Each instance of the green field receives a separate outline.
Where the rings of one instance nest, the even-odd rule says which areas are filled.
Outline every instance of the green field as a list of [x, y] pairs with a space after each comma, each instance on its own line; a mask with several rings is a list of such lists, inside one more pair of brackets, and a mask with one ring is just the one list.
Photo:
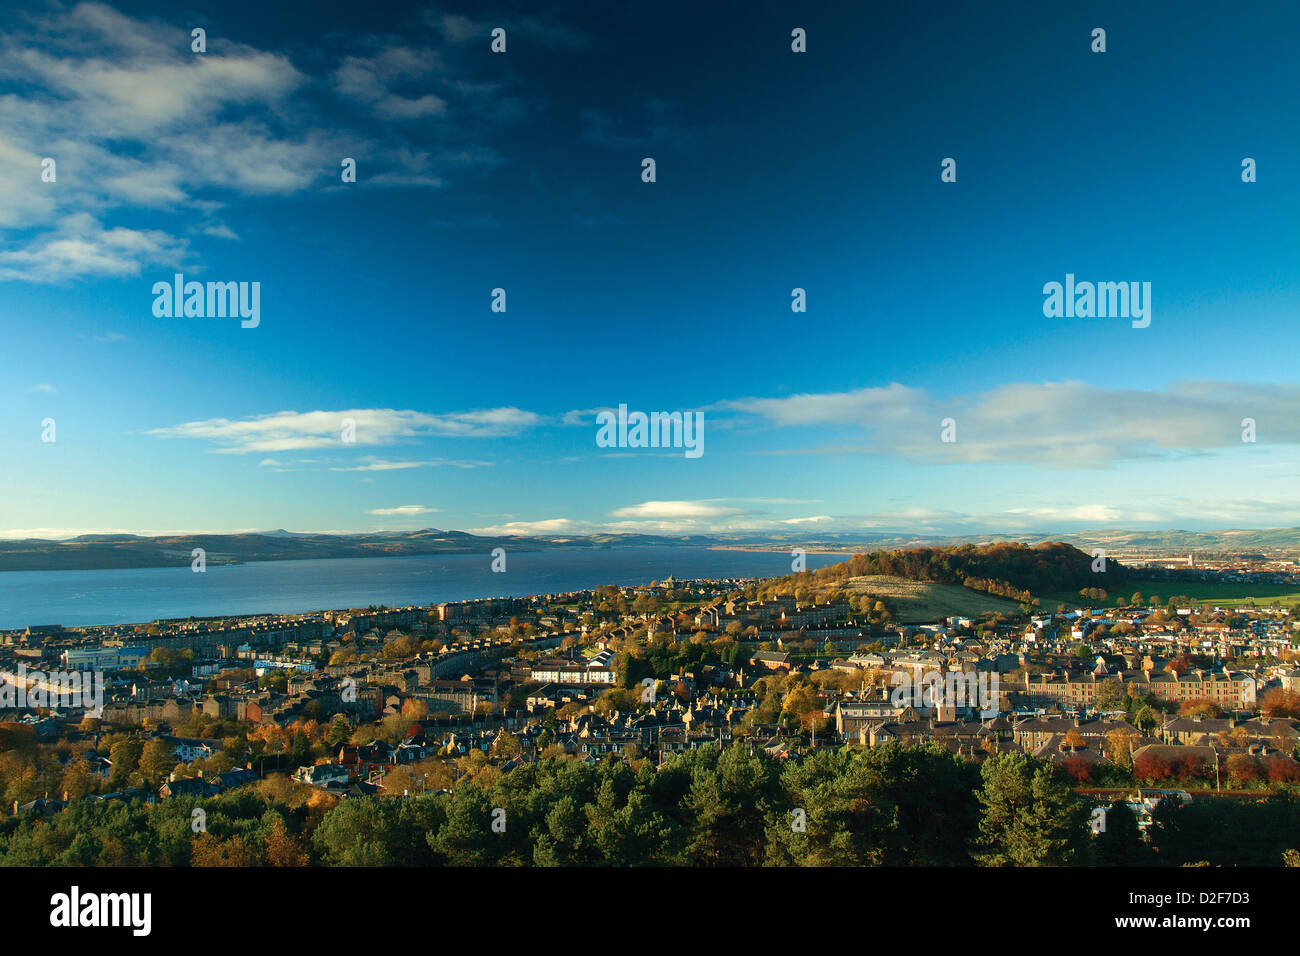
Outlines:
[[[1175, 595], [1185, 595], [1196, 602], [1224, 607], [1246, 607], [1253, 601], [1256, 606], [1267, 607], [1277, 600], [1284, 608], [1300, 602], [1300, 590], [1294, 585], [1243, 584], [1235, 583], [1131, 581], [1121, 590], [1110, 590], [1106, 606], [1114, 606], [1115, 598], [1121, 595], [1127, 597], [1139, 591], [1148, 601], [1153, 594], [1159, 596], [1162, 604]], [[1070, 608], [1080, 607], [1078, 592], [1050, 592], [1039, 596], [1042, 610], [1054, 610], [1057, 605], [1063, 603]]]

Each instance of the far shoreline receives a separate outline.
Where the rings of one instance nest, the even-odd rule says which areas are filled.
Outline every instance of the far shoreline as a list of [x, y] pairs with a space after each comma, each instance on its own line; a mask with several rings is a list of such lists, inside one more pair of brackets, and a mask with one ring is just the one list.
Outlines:
[[[787, 549], [783, 547], [731, 545], [711, 545], [708, 550], [749, 552], [756, 553], [791, 553], [792, 549]], [[838, 556], [851, 557], [855, 555], [872, 553], [868, 551], [852, 551], [799, 548], [806, 555], [829, 556]]]
[[[0, 630], [8, 632], [55, 624], [71, 628], [129, 627], [164, 621], [297, 616], [368, 607], [405, 608], [505, 597], [535, 599], [551, 594], [578, 592], [604, 586], [641, 587], [671, 579], [747, 583], [790, 575], [789, 551], [746, 548], [724, 549], [630, 545], [621, 547], [528, 549], [518, 552], [542, 560], [544, 567], [522, 572], [542, 577], [520, 577], [512, 588], [510, 575], [461, 573], [445, 584], [428, 564], [454, 574], [482, 560], [486, 573], [488, 554], [462, 552], [335, 558], [300, 558], [208, 564], [207, 575], [237, 574], [245, 581], [219, 605], [200, 600], [169, 600], [172, 587], [189, 587], [207, 579], [191, 572], [190, 565], [85, 569], [71, 576], [35, 568], [41, 579], [0, 576]], [[375, 589], [348, 588], [313, 594], [301, 581], [363, 574]], [[268, 581], [258, 594], [248, 590], [249, 574]], [[414, 574], [386, 580], [397, 567], [414, 567]], [[282, 587], [283, 573], [260, 575], [262, 570], [287, 572], [297, 579]], [[818, 563], [835, 563], [834, 556], [820, 555]], [[579, 566], [567, 568], [569, 556], [579, 560]], [[346, 567], [326, 573], [330, 564]], [[715, 555], [712, 561], [699, 561], [703, 555]], [[656, 552], [650, 561], [640, 552]], [[100, 605], [101, 595], [114, 600]], [[77, 592], [74, 609], [71, 589]]]

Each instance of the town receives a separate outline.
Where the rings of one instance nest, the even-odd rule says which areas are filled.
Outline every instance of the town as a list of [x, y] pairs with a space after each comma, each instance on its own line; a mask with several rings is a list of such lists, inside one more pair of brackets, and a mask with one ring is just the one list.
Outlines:
[[[189, 807], [251, 787], [322, 814], [351, 801], [383, 805], [498, 786], [549, 765], [615, 766], [652, 780], [693, 759], [715, 763], [732, 751], [776, 769], [874, 751], [893, 760], [912, 751], [976, 774], [990, 761], [1025, 759], [1075, 795], [1095, 842], [1114, 831], [1117, 808], [1132, 814], [1131, 854], [1148, 849], [1164, 807], [1254, 806], [1300, 786], [1300, 608], [1281, 603], [1196, 601], [1179, 592], [1180, 579], [1143, 581], [1147, 591], [1112, 596], [1102, 587], [1084, 587], [1052, 609], [1005, 583], [967, 577], [965, 592], [1002, 608], [917, 621], [917, 609], [889, 590], [889, 576], [862, 575], [849, 563], [769, 580], [660, 580], [641, 586], [415, 606], [75, 628], [36, 626], [2, 633], [0, 669], [11, 681], [16, 667], [104, 674], [102, 709], [26, 707], [4, 723], [0, 778], [10, 816], [0, 835], [11, 854], [18, 836], [83, 804], [154, 806], [182, 799]], [[1197, 568], [1190, 590], [1212, 580], [1300, 585], [1293, 565], [1230, 562]], [[952, 686], [955, 676], [996, 688], [991, 707], [947, 695], [902, 694], [898, 685]], [[1049, 553], [1054, 560], [1088, 556], [1062, 545], [1060, 553], [1010, 546], [959, 554], [971, 561]], [[1295, 839], [1259, 851], [1259, 862], [1296, 861]], [[299, 821], [300, 861], [310, 856], [303, 819]]]

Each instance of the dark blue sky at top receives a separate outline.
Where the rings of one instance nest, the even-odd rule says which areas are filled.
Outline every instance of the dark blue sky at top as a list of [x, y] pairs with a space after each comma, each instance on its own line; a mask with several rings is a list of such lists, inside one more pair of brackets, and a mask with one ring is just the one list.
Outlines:
[[[407, 440], [360, 453], [476, 459], [491, 467], [405, 471], [372, 478], [391, 487], [358, 489], [337, 473], [297, 472], [312, 506], [258, 466], [263, 454], [224, 454], [197, 441], [143, 436], [184, 422], [355, 407], [443, 412], [511, 406], [549, 416], [621, 403], [645, 409], [714, 408], [718, 403], [902, 386], [965, 402], [1009, 384], [1079, 381], [1103, 390], [1162, 390], [1181, 380], [1288, 386], [1294, 380], [1300, 92], [1294, 47], [1300, 13], [1288, 5], [1022, 3], [562, 5], [527, 7], [318, 4], [287, 11], [264, 4], [223, 4], [219, 10], [123, 3], [115, 9], [140, 23], [207, 28], [216, 57], [224, 40], [285, 56], [308, 81], [272, 110], [277, 137], [315, 130], [359, 162], [359, 183], [341, 186], [335, 159], [306, 187], [258, 193], [196, 183], [188, 200], [214, 203], [239, 240], [192, 237], [184, 261], [192, 277], [262, 281], [262, 327], [153, 318], [148, 286], [176, 270], [157, 263], [134, 275], [0, 282], [7, 371], [23, 418], [0, 433], [12, 458], [44, 406], [59, 406], [62, 433], [85, 439], [85, 466], [104, 470], [105, 501], [55, 471], [28, 480], [61, 493], [0, 528], [269, 527], [287, 509], [305, 527], [351, 528], [383, 524], [365, 512], [419, 501], [431, 511], [411, 523], [469, 527], [551, 520], [604, 526], [638, 503], [798, 499], [807, 505], [703, 516], [714, 526], [828, 516], [845, 525], [905, 524], [877, 516], [950, 511], [951, 527], [997, 511], [1009, 473], [1021, 499], [1061, 511], [1085, 503], [1134, 522], [1179, 523], [1197, 515], [1184, 504], [1121, 497], [1150, 474], [1182, 495], [1236, 484], [1211, 448], [1190, 439], [1135, 462], [1105, 455], [1076, 477], [1026, 461], [934, 463], [889, 447], [837, 455], [823, 449], [870, 443], [874, 422], [816, 421], [805, 428], [720, 411], [702, 462], [600, 459], [589, 427], [540, 428], [504, 438]], [[448, 113], [428, 121], [395, 121], [336, 94], [328, 80], [342, 61], [396, 46], [434, 51], [439, 72], [400, 84], [403, 94], [445, 93], [445, 84], [501, 84], [497, 94], [448, 99]], [[1154, 321], [1140, 332], [1121, 319], [1044, 319], [1041, 286], [1070, 272], [1082, 279], [1151, 281]], [[106, 208], [103, 224], [179, 232], [205, 215], [181, 205]], [[404, 152], [441, 153], [438, 188], [373, 185]], [[448, 14], [508, 29], [508, 54], [493, 56], [486, 37], [452, 44], [437, 25]], [[154, 456], [156, 517], [130, 492], [140, 454]], [[8, 231], [9, 242], [32, 241], [44, 224], [27, 221]], [[200, 508], [178, 490], [198, 483], [214, 489]], [[489, 291], [507, 289], [508, 313], [488, 312]], [[940, 183], [940, 159], [957, 159], [958, 183]], [[807, 29], [808, 53], [790, 53], [791, 28]], [[1258, 160], [1259, 182], [1240, 182], [1244, 156]], [[789, 311], [793, 287], [807, 289], [808, 313]], [[1107, 53], [1090, 52], [1090, 30], [1107, 29]], [[640, 182], [640, 160], [655, 157], [658, 182]], [[109, 353], [95, 338], [111, 330], [123, 338]], [[55, 393], [23, 393], [28, 381], [55, 384]], [[1246, 510], [1238, 523], [1283, 523]], [[18, 71], [0, 90], [27, 93]], [[1287, 497], [1276, 483], [1259, 497]]]

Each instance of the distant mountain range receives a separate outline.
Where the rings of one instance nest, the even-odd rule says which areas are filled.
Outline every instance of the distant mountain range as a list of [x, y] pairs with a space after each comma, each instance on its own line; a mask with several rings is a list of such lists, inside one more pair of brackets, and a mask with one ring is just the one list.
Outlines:
[[972, 543], [1063, 541], [1085, 551], [1100, 547], [1111, 553], [1183, 554], [1187, 553], [1300, 552], [1300, 529], [1220, 530], [1203, 532], [1102, 530], [1085, 532], [1000, 535], [933, 536], [875, 532], [820, 534], [790, 532], [695, 535], [595, 534], [591, 535], [488, 537], [431, 528], [417, 531], [352, 534], [297, 533], [284, 530], [241, 534], [190, 534], [149, 537], [130, 534], [93, 534], [60, 541], [40, 539], [0, 540], [0, 571], [39, 570], [75, 570], [188, 566], [194, 548], [204, 548], [206, 561], [213, 565], [258, 561], [380, 557], [465, 553], [488, 553], [497, 546], [516, 551], [625, 548], [639, 546], [682, 546], [782, 550], [797, 547], [813, 552], [857, 552]]
[[148, 537], [129, 534], [92, 534], [61, 541], [38, 539], [0, 540], [0, 571], [33, 570], [74, 570], [189, 566], [193, 549], [203, 548], [208, 565], [261, 561], [379, 557], [488, 552], [498, 546], [517, 551], [621, 547], [641, 545], [683, 545], [706, 546], [715, 543], [714, 539], [697, 537], [663, 538], [645, 535], [595, 535], [579, 537], [482, 537], [463, 532], [428, 529], [411, 532], [386, 532], [355, 534], [294, 533], [281, 529], [264, 533], [171, 535]]

